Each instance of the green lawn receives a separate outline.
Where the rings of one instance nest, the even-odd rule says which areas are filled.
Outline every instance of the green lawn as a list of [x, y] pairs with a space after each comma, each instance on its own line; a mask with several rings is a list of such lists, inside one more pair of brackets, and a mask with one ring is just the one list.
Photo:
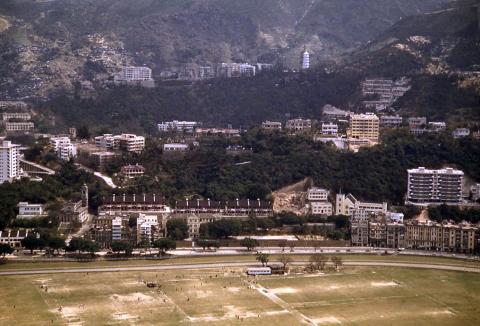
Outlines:
[[[303, 274], [300, 267], [295, 267], [290, 275], [258, 277], [257, 284], [248, 283], [253, 279], [247, 277], [242, 269], [194, 270], [184, 271], [53, 274], [49, 275], [11, 276], [0, 278], [0, 325], [238, 325], [299, 325], [303, 317], [320, 325], [338, 324], [357, 325], [480, 325], [480, 279], [479, 274], [434, 270], [395, 268], [345, 267], [340, 272], [328, 271], [324, 274]], [[158, 288], [148, 288], [144, 282], [155, 282]]]

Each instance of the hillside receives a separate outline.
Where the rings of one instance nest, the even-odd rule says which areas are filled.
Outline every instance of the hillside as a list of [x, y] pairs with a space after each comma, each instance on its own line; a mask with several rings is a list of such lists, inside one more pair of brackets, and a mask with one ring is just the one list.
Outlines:
[[0, 96], [6, 98], [27, 98], [33, 96], [45, 97], [60, 89], [72, 89], [74, 81], [103, 79], [126, 63], [150, 65], [157, 75], [163, 70], [180, 69], [185, 63], [214, 64], [223, 61], [278, 62], [297, 69], [299, 52], [306, 45], [312, 53], [314, 61], [336, 57], [340, 54], [353, 50], [378, 36], [403, 17], [439, 9], [448, 0], [342, 0], [160, 0], [65, 0], [49, 1], [3, 0], [0, 4], [0, 15], [4, 26], [10, 27], [2, 32], [0, 47], [3, 54], [0, 60], [1, 67]]

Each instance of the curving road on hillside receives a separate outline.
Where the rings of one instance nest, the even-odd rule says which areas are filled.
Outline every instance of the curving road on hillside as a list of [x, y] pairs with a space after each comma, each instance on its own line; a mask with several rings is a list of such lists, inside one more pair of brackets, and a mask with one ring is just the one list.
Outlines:
[[[225, 262], [223, 263], [207, 263], [185, 264], [152, 265], [142, 266], [113, 267], [83, 268], [48, 269], [17, 270], [1, 271], [0, 276], [28, 275], [47, 274], [74, 273], [91, 273], [114, 272], [147, 271], [178, 270], [201, 269], [214, 269], [234, 267], [239, 267], [260, 266], [260, 264], [249, 262]], [[463, 272], [480, 273], [480, 268], [446, 265], [414, 263], [392, 262], [364, 261], [344, 261], [343, 266], [359, 266], [382, 267], [414, 268], [427, 269], [432, 269]], [[292, 265], [305, 265], [305, 262], [293, 262]]]

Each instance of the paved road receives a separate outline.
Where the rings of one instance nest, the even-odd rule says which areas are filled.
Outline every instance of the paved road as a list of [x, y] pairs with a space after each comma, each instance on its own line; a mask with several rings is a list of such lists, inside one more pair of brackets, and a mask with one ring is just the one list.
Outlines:
[[[260, 265], [250, 262], [226, 262], [222, 263], [209, 263], [187, 264], [150, 265], [146, 266], [113, 267], [83, 268], [50, 269], [16, 270], [4, 271], [0, 272], [0, 276], [23, 275], [50, 274], [69, 273], [84, 273], [113, 272], [146, 271], [177, 270], [200, 269], [214, 269], [232, 267], [237, 267], [258, 266]], [[480, 273], [480, 268], [467, 267], [447, 265], [429, 264], [406, 263], [392, 262], [358, 261], [344, 261], [343, 265], [348, 266], [361, 266], [384, 267], [401, 267], [412, 268], [431, 269], [466, 272]], [[306, 262], [293, 262], [294, 265], [304, 265]]]

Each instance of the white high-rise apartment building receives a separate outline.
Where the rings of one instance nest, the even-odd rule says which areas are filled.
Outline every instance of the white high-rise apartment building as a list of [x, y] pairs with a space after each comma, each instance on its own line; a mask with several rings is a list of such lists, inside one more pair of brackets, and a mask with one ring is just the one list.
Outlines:
[[379, 117], [372, 113], [367, 113], [365, 114], [356, 114], [351, 116], [350, 127], [348, 131], [348, 135], [350, 138], [365, 139], [370, 140], [374, 142], [378, 142], [379, 138]]
[[462, 199], [462, 187], [464, 172], [452, 168], [448, 168], [436, 170], [427, 169], [423, 167], [420, 167], [416, 169], [408, 169], [408, 185], [407, 198], [406, 202], [409, 204], [423, 205], [447, 203], [448, 204], [459, 204]]
[[2, 140], [0, 144], [0, 185], [6, 181], [10, 181], [18, 177], [20, 172], [19, 163], [19, 149], [20, 145], [13, 144], [9, 141]]

